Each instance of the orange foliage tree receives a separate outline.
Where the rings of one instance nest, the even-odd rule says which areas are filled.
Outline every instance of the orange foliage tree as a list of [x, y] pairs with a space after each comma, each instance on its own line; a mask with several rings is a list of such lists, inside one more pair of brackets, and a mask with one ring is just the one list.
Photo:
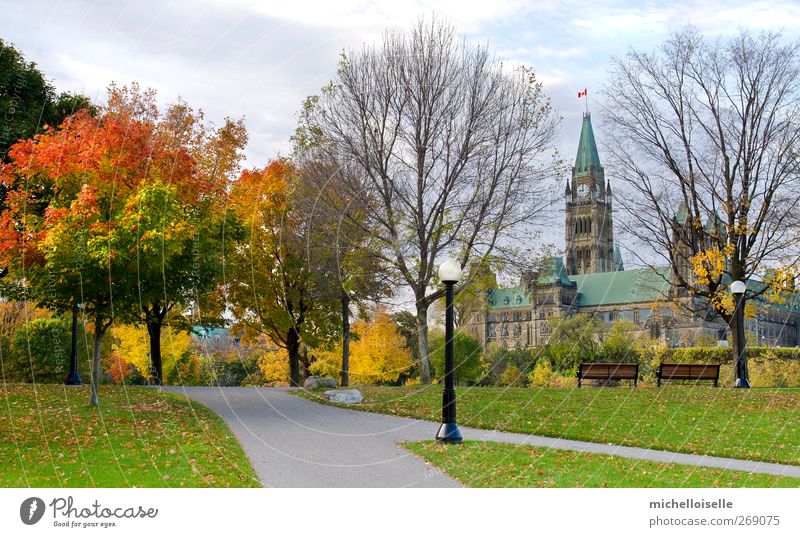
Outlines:
[[[9, 268], [24, 295], [49, 308], [63, 311], [79, 303], [94, 329], [91, 404], [98, 404], [101, 341], [116, 313], [138, 311], [146, 322], [159, 281], [161, 286], [157, 314], [176, 300], [169, 270], [176, 264], [193, 266], [191, 260], [197, 230], [185, 221], [187, 212], [196, 211], [199, 204], [212, 205], [211, 200], [227, 186], [214, 184], [214, 175], [206, 172], [211, 164], [192, 155], [234, 133], [235, 141], [220, 144], [218, 164], [243, 144], [242, 125], [226, 124], [231, 129], [217, 136], [188, 138], [176, 126], [177, 109], [173, 107], [161, 122], [153, 90], [110, 86], [107, 104], [94, 116], [83, 110], [68, 118], [59, 126], [29, 140], [19, 141], [9, 152], [10, 161], [0, 168], [0, 181], [8, 190], [5, 209], [0, 217], [0, 264]], [[197, 270], [201, 277], [189, 278], [189, 288], [207, 273]], [[213, 220], [204, 216], [193, 220], [205, 224]], [[228, 164], [220, 164], [221, 168], [230, 171]]]
[[244, 331], [266, 335], [273, 343], [287, 350], [291, 385], [301, 385], [302, 370], [308, 371], [310, 360], [301, 350], [302, 345], [313, 347], [327, 341], [335, 334], [337, 323], [337, 294], [331, 293], [328, 285], [333, 279], [327, 270], [329, 260], [308, 247], [308, 227], [304, 216], [294, 203], [298, 176], [294, 165], [288, 160], [279, 159], [272, 162], [264, 169], [246, 170], [234, 185], [230, 194], [231, 206], [247, 233], [247, 238], [237, 245], [229, 259], [227, 288], [237, 322]]

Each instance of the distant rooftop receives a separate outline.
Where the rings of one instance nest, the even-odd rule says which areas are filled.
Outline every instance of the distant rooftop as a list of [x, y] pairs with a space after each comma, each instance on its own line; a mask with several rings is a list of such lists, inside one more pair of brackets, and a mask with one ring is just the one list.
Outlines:
[[578, 306], [601, 306], [614, 304], [643, 303], [651, 302], [662, 299], [667, 295], [670, 286], [668, 268], [661, 268], [654, 270], [647, 268], [636, 269], [608, 272], [602, 272], [570, 276], [570, 279], [576, 283], [579, 296]]

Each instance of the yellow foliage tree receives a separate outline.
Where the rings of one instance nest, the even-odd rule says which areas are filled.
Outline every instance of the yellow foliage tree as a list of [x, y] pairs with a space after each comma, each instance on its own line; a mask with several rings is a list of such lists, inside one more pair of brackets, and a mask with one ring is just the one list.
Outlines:
[[258, 366], [264, 376], [265, 383], [275, 386], [284, 386], [288, 385], [290, 370], [288, 356], [288, 352], [283, 348], [274, 348], [265, 350], [258, 358]]
[[[149, 341], [146, 328], [137, 325], [114, 325], [111, 329], [114, 341], [113, 346], [113, 353], [126, 362], [134, 365], [144, 378], [149, 381], [151, 374], [149, 352]], [[190, 334], [167, 327], [162, 330], [162, 353], [164, 378], [168, 377], [179, 358], [190, 350]]]
[[[401, 374], [407, 372], [413, 364], [412, 354], [405, 344], [405, 338], [400, 334], [396, 325], [385, 311], [378, 311], [370, 322], [358, 321], [353, 323], [352, 330], [357, 336], [351, 343], [349, 378], [354, 382], [366, 384], [397, 381]], [[341, 356], [341, 344], [331, 351], [315, 352], [317, 359], [311, 367], [311, 371], [316, 374], [334, 376], [339, 372]]]

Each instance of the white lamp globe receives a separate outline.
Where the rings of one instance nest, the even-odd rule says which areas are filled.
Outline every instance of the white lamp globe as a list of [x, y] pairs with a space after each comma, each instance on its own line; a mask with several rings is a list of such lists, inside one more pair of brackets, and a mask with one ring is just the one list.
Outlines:
[[744, 294], [746, 291], [746, 286], [744, 282], [737, 280], [731, 283], [731, 292], [734, 294]]
[[460, 280], [462, 276], [462, 271], [459, 265], [450, 258], [439, 265], [438, 274], [441, 281], [447, 283], [454, 283]]

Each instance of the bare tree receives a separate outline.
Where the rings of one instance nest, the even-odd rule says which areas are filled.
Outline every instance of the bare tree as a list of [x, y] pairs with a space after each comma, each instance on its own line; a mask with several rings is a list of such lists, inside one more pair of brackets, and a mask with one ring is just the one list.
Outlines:
[[[628, 215], [627, 230], [654, 253], [669, 262], [671, 282], [693, 303], [721, 316], [737, 335], [729, 287], [730, 281], [765, 277], [770, 268], [796, 266], [798, 255], [797, 229], [788, 224], [797, 216], [800, 200], [800, 43], [784, 44], [780, 33], [764, 33], [756, 37], [745, 31], [726, 41], [707, 42], [691, 27], [674, 34], [654, 53], [632, 51], [624, 58], [615, 60], [610, 85], [606, 92], [606, 115], [614, 135], [610, 148], [617, 174], [627, 185], [626, 194], [617, 198]], [[753, 299], [787, 282], [772, 276], [748, 290], [745, 300]]]
[[[522, 67], [511, 72], [493, 59], [486, 48], [457, 39], [454, 27], [436, 20], [420, 20], [408, 35], [387, 31], [382, 46], [344, 53], [335, 79], [309, 109], [306, 119], [314, 131], [323, 135], [332, 159], [358, 168], [371, 199], [364, 203], [369, 213], [369, 230], [378, 241], [382, 260], [395, 271], [397, 281], [411, 287], [416, 304], [421, 380], [430, 381], [428, 353], [428, 307], [445, 292], [436, 282], [436, 267], [444, 256], [454, 256], [463, 268], [482, 266], [497, 244], [529, 220], [547, 204], [539, 193], [552, 163], [551, 145], [558, 121], [531, 70]], [[472, 279], [467, 269], [462, 286]]]

